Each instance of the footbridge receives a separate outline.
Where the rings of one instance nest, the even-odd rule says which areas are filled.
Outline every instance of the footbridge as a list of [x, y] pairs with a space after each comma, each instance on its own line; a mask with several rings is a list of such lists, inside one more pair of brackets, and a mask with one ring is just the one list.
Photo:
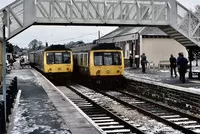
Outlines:
[[156, 26], [158, 27], [187, 48], [200, 46], [200, 19], [196, 15], [186, 8], [181, 4], [175, 0], [17, 0], [4, 8], [0, 10], [0, 37], [2, 37], [2, 29], [3, 23], [7, 28], [7, 39], [10, 39], [27, 28], [33, 25], [83, 25], [106, 26]]

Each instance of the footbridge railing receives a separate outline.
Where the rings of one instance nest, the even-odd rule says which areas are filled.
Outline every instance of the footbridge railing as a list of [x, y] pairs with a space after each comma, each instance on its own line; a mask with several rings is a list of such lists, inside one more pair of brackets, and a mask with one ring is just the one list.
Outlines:
[[181, 43], [185, 46], [200, 46], [200, 20], [197, 16], [182, 5], [174, 0], [17, 0], [4, 8], [0, 10], [0, 37], [2, 37], [2, 25], [5, 24], [7, 28], [7, 39], [9, 39], [21, 32], [27, 28], [33, 25], [82, 25], [115, 26], [157, 26]]

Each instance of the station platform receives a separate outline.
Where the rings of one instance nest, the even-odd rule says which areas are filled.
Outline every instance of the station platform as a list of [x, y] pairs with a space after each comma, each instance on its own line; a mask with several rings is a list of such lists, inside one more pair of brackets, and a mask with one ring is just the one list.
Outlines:
[[10, 134], [23, 134], [27, 133], [36, 134], [72, 134], [70, 133], [77, 134], [100, 134], [99, 130], [94, 127], [80, 112], [77, 108], [73, 106], [71, 102], [65, 99], [56, 91], [55, 86], [51, 86], [53, 85], [39, 73], [33, 69], [29, 68], [30, 69], [23, 69], [11, 70], [11, 74], [7, 74], [6, 81], [8, 84], [16, 75], [18, 82], [18, 88], [19, 90], [15, 104], [12, 114], [10, 118], [10, 122], [9, 127], [7, 133]]
[[125, 68], [125, 71], [124, 76], [128, 79], [130, 79], [143, 82], [150, 83], [156, 85], [167, 87], [174, 89], [180, 90], [193, 93], [198, 94], [200, 95], [200, 81], [198, 78], [198, 76], [195, 76], [191, 79], [188, 78], [188, 73], [186, 73], [186, 81], [187, 82], [183, 83], [179, 80], [179, 75], [176, 77], [171, 77], [171, 75], [170, 70], [160, 70], [148, 69], [147, 68], [146, 73], [142, 73], [142, 70], [140, 69], [135, 69], [131, 68], [127, 67], [129, 68]]

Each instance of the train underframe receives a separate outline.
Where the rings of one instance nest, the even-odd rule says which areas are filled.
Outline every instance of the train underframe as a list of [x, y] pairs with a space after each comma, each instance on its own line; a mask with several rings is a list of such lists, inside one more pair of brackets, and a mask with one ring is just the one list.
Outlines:
[[62, 85], [69, 84], [71, 82], [71, 78], [72, 74], [71, 72], [67, 72], [65, 73], [46, 73], [45, 75], [51, 80], [58, 84]]
[[109, 88], [120, 88], [125, 87], [126, 83], [125, 85], [126, 81], [125, 78], [122, 76], [91, 76], [89, 80], [90, 84], [93, 84], [91, 85], [99, 88], [106, 88], [104, 89]]
[[126, 84], [126, 80], [122, 75], [118, 76], [91, 76], [84, 74], [79, 74], [75, 73], [77, 74], [73, 74], [73, 77], [74, 81], [75, 81], [86, 86], [88, 86], [92, 88], [108, 89], [115, 88], [125, 88]]

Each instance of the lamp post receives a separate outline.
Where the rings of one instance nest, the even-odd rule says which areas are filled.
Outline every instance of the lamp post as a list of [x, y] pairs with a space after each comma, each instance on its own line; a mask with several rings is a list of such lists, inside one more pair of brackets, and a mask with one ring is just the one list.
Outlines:
[[3, 23], [3, 45], [2, 49], [3, 48], [2, 52], [3, 56], [3, 68], [2, 72], [3, 70], [3, 76], [2, 74], [3, 78], [3, 98], [4, 104], [5, 118], [5, 123], [6, 121], [6, 116], [7, 118], [6, 111], [6, 40], [5, 33], [5, 29], [7, 22], [7, 12], [4, 8], [3, 13], [3, 19], [2, 17]]

